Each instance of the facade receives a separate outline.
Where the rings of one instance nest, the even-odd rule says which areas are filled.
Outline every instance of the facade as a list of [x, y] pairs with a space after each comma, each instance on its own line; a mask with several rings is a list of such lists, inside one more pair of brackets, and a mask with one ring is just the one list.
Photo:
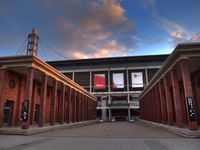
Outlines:
[[180, 128], [186, 127], [190, 130], [197, 130], [200, 123], [200, 43], [187, 43], [183, 44], [179, 44], [168, 58], [164, 63], [160, 69], [155, 75], [148, 85], [144, 90], [139, 98], [140, 100], [140, 114], [142, 119], [154, 122], [176, 126]]
[[51, 125], [68, 123], [81, 122], [88, 120], [96, 120], [96, 112], [97, 100], [95, 96], [91, 94], [86, 90], [82, 87], [65, 76], [57, 70], [40, 59], [36, 55], [37, 51], [37, 40], [38, 38], [35, 30], [33, 30], [33, 33], [29, 35], [27, 55], [23, 56], [5, 57], [0, 57], [0, 127], [11, 126], [17, 126], [22, 125], [22, 128], [27, 129], [32, 125], [37, 125], [41, 127], [47, 124]]
[[74, 60], [52, 61], [47, 63], [49, 64], [80, 85], [97, 97], [98, 101], [97, 110], [97, 119], [105, 121], [120, 120], [130, 120], [134, 116], [139, 114], [139, 103], [138, 98], [143, 90], [148, 84], [151, 79], [166, 59], [167, 59], [168, 55], [153, 55], [151, 56], [140, 56], [128, 57], [106, 58], [90, 59]]

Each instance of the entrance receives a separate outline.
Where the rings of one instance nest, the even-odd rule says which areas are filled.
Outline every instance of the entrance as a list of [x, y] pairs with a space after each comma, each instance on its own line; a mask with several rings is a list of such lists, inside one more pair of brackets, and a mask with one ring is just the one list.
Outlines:
[[3, 125], [6, 126], [12, 125], [11, 124], [12, 110], [13, 106], [13, 102], [11, 101], [7, 101], [6, 99], [4, 107], [4, 114]]
[[112, 117], [114, 117], [116, 121], [124, 121], [128, 120], [128, 110], [126, 109], [112, 109]]

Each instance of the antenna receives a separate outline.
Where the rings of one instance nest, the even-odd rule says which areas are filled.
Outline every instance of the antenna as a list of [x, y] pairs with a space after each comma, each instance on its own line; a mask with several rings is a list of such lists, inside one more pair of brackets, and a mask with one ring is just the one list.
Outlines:
[[31, 55], [36, 56], [37, 55], [38, 45], [38, 38], [39, 40], [38, 34], [36, 29], [32, 29], [32, 33], [28, 35], [28, 40], [27, 51], [27, 55]]

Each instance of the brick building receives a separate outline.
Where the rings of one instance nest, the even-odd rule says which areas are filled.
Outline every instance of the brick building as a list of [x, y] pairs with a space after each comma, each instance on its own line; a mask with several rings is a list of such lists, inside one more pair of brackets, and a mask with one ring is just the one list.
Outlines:
[[167, 124], [171, 126], [174, 125], [180, 128], [185, 127], [189, 128], [191, 130], [196, 130], [200, 124], [200, 43], [186, 43], [182, 44], [179, 44], [175, 49], [152, 79], [149, 84], [144, 90], [139, 98], [140, 100], [140, 114], [142, 119], [146, 120], [160, 123]]
[[41, 127], [47, 124], [53, 125], [58, 123], [60, 124], [67, 123], [80, 122], [88, 120], [96, 120], [96, 108], [97, 102], [96, 97], [91, 94], [86, 90], [82, 87], [65, 76], [57, 70], [40, 59], [36, 56], [37, 50], [37, 33], [34, 29], [32, 33], [33, 34], [29, 34], [27, 55], [22, 56], [4, 57], [0, 57], [0, 127], [9, 126], [19, 126], [22, 122], [22, 128], [28, 129], [30, 125], [38, 124]]

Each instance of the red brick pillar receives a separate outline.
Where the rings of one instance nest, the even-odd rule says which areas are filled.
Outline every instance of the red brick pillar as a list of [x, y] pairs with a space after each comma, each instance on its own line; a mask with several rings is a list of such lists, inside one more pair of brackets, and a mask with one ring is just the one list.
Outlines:
[[153, 91], [154, 105], [154, 111], [155, 115], [154, 113], [155, 121], [156, 122], [158, 122], [158, 117], [157, 113], [158, 115], [157, 106], [156, 93], [155, 84], [153, 87]]
[[151, 121], [150, 120], [150, 109], [149, 104], [150, 106], [149, 101], [149, 90], [147, 93], [147, 102], [146, 100], [147, 106], [147, 120]]
[[28, 112], [28, 118], [27, 122], [23, 123], [22, 128], [23, 129], [28, 129], [30, 125], [30, 112], [31, 108], [30, 110], [32, 95], [33, 82], [34, 74], [34, 68], [30, 67], [27, 68], [26, 79], [26, 87], [25, 91], [26, 89], [25, 96], [25, 100], [28, 100], [29, 101]]
[[76, 111], [77, 113], [76, 108], [76, 102], [77, 96], [77, 92], [78, 91], [74, 90], [74, 94], [73, 105], [73, 122], [76, 122]]
[[155, 98], [154, 87], [152, 87], [151, 92], [152, 90], [151, 94], [152, 100], [152, 105], [153, 113], [152, 111], [153, 115], [153, 121], [156, 122], [156, 105]]
[[82, 121], [86, 120], [85, 119], [85, 115], [84, 117], [85, 111], [85, 95], [83, 93], [82, 102], [82, 112], [83, 110], [82, 115]]
[[187, 117], [189, 125], [189, 129], [192, 130], [197, 130], [197, 124], [195, 108], [194, 103], [193, 96], [194, 98], [193, 93], [190, 77], [190, 73], [188, 65], [188, 61], [190, 60], [187, 59], [185, 59], [180, 61], [181, 74], [183, 82], [184, 90], [185, 101], [186, 106], [182, 106], [187, 108]]
[[64, 120], [64, 107], [65, 103], [64, 105], [65, 97], [65, 86], [63, 83], [61, 93], [61, 97], [60, 110], [60, 124], [63, 124]]
[[163, 81], [162, 79], [159, 83], [159, 91], [160, 95], [161, 107], [162, 123], [167, 123], [167, 112], [165, 95], [163, 83]]
[[3, 127], [3, 122], [4, 108], [4, 96], [3, 98], [4, 90], [4, 84], [6, 80], [7, 69], [0, 69], [0, 128]]
[[18, 87], [19, 89], [18, 93], [17, 104], [16, 102], [17, 108], [16, 117], [15, 126], [19, 126], [20, 124], [21, 113], [22, 111], [21, 112], [22, 106], [22, 104], [24, 97], [23, 97], [25, 89], [25, 78], [23, 77], [21, 77], [19, 81], [19, 83], [20, 83]]
[[172, 96], [171, 95], [169, 82], [169, 78], [170, 77], [166, 76], [164, 78], [164, 86], [166, 99], [167, 111], [168, 125], [173, 125], [174, 121], [173, 111], [172, 106], [173, 105], [172, 102], [172, 97], [171, 99]]
[[88, 98], [87, 96], [86, 103], [86, 120], [89, 120], [89, 110], [88, 105], [89, 107], [88, 102]]
[[81, 123], [83, 120], [82, 116], [83, 112], [83, 106], [82, 108], [83, 104], [82, 106], [83, 102], [83, 94], [81, 92], [80, 99], [80, 111], [79, 114]]
[[80, 112], [79, 107], [79, 98], [80, 94], [77, 90], [76, 95], [76, 122], [79, 122], [79, 110]]
[[143, 112], [143, 119], [146, 119], [146, 104], [145, 106], [146, 102], [146, 96], [145, 94], [142, 102], [143, 103], [143, 107], [142, 112], [143, 110], [142, 114]]
[[155, 121], [154, 115], [155, 111], [154, 106], [154, 102], [153, 89], [151, 89], [150, 91], [151, 95], [150, 93], [151, 101], [151, 111], [152, 117], [152, 121]]
[[181, 128], [183, 127], [183, 123], [182, 108], [180, 96], [180, 92], [177, 76], [177, 74], [175, 69], [172, 69], [170, 73], [172, 82], [173, 94], [173, 98], [175, 106], [175, 107], [176, 123], [177, 127]]
[[51, 125], [55, 125], [55, 121], [56, 111], [56, 107], [57, 93], [57, 87], [58, 81], [55, 79], [53, 79], [52, 94], [51, 101], [50, 116], [50, 123]]
[[78, 96], [78, 106], [77, 104], [78, 107], [77, 109], [78, 113], [77, 111], [78, 118], [77, 116], [78, 122], [80, 122], [81, 116], [80, 112], [81, 114], [81, 93], [79, 93]]
[[48, 81], [47, 77], [48, 78], [46, 74], [42, 74], [41, 86], [41, 90], [40, 103], [39, 118], [39, 127], [43, 127], [45, 122], [45, 110], [46, 102], [47, 88], [47, 79]]
[[37, 85], [34, 81], [33, 83], [33, 88], [32, 99], [31, 106], [30, 110], [31, 108], [30, 115], [30, 125], [34, 124], [35, 108], [35, 96], [37, 93]]
[[90, 102], [88, 101], [90, 101], [88, 97], [87, 102], [87, 111], [88, 109], [87, 114], [88, 120], [90, 120]]
[[68, 95], [67, 104], [68, 108], [67, 115], [67, 119], [68, 117], [67, 122], [68, 123], [72, 122], [71, 121], [71, 114], [72, 116], [71, 109], [72, 111], [71, 106], [71, 88], [69, 87], [67, 91], [67, 97]]
[[87, 100], [87, 96], [85, 96], [84, 103], [84, 121], [88, 120], [87, 119], [87, 108], [86, 104]]
[[92, 116], [93, 114], [93, 121], [95, 118], [95, 101], [93, 100], [92, 99], [93, 103], [93, 111]]
[[161, 123], [162, 119], [161, 110], [161, 104], [159, 90], [159, 85], [158, 82], [155, 86], [156, 95], [155, 93], [156, 98], [155, 96], [157, 103], [156, 102], [157, 106], [157, 118], [158, 116], [157, 120], [158, 118], [158, 123]]
[[74, 115], [74, 111], [75, 97], [75, 90], [73, 89], [71, 89], [72, 94], [71, 97], [71, 103], [72, 105], [71, 110], [72, 114], [71, 112], [72, 122], [75, 122]]

